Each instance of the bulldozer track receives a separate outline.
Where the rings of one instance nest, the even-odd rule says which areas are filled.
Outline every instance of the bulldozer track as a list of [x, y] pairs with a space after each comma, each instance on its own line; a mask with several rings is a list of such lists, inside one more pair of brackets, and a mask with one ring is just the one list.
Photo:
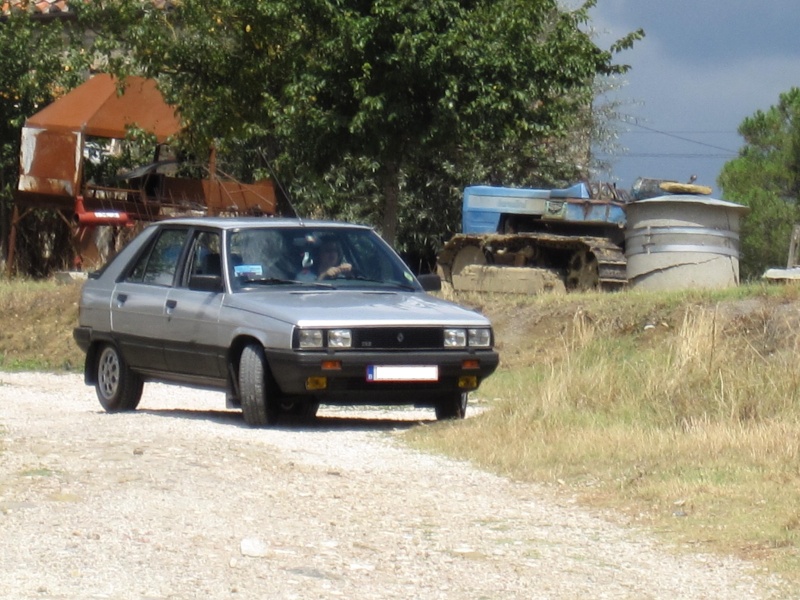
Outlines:
[[[464, 248], [475, 248], [470, 254], [481, 253], [487, 265], [524, 267], [545, 267], [561, 271], [569, 288], [585, 289], [589, 287], [610, 291], [619, 290], [627, 284], [626, 261], [622, 247], [605, 238], [586, 236], [570, 236], [547, 233], [530, 232], [513, 234], [457, 234], [445, 245], [437, 257], [441, 276], [448, 282], [453, 283], [453, 276], [464, 267], [457, 259]], [[591, 273], [575, 272], [582, 269], [591, 269]], [[591, 285], [587, 284], [591, 275]]]

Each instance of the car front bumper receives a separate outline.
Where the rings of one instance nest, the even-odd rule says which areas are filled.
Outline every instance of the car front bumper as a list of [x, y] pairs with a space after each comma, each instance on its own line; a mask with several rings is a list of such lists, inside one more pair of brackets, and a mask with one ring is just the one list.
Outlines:
[[[310, 395], [325, 403], [406, 404], [426, 405], [435, 403], [447, 394], [472, 391], [478, 387], [483, 379], [493, 373], [499, 364], [499, 356], [494, 350], [466, 351], [374, 352], [344, 351], [336, 352], [310, 352], [265, 350], [272, 374], [282, 392], [289, 395]], [[376, 367], [422, 368], [426, 375], [422, 380], [402, 380], [380, 381], [370, 380], [368, 373], [376, 374]], [[431, 369], [425, 367], [435, 367], [435, 380], [430, 377]]]

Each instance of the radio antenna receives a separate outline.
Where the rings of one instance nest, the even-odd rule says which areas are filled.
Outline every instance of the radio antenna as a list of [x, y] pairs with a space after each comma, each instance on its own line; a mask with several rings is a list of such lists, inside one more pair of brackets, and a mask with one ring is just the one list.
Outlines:
[[303, 221], [294, 204], [291, 196], [283, 185], [266, 154], [263, 149], [259, 149], [259, 152], [264, 163], [266, 165], [270, 175], [278, 187], [283, 197], [286, 201], [294, 214], [294, 217], [299, 220], [302, 226]]

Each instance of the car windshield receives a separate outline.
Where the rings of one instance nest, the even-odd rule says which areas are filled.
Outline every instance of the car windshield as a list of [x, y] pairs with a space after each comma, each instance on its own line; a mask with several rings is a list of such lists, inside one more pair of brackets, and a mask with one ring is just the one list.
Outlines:
[[261, 228], [244, 228], [230, 233], [227, 240], [229, 271], [234, 291], [243, 291], [270, 286], [276, 287], [295, 286], [323, 289], [360, 288], [400, 289], [417, 291], [421, 288], [408, 268], [390, 247], [371, 230], [362, 228], [324, 227], [310, 227], [306, 228], [269, 226]]

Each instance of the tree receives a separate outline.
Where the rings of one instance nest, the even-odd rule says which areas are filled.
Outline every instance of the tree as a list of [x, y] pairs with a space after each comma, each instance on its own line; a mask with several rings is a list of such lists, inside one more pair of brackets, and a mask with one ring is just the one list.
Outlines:
[[718, 182], [726, 197], [750, 207], [752, 212], [743, 221], [741, 235], [741, 268], [743, 278], [759, 277], [766, 268], [785, 265], [792, 228], [800, 219], [800, 88], [792, 88], [779, 96], [778, 104], [765, 111], [760, 110], [743, 121], [738, 130], [745, 143], [737, 157], [724, 165]]
[[[419, 209], [432, 216], [440, 232], [451, 227], [458, 212], [458, 190], [470, 182], [514, 184], [566, 182], [577, 175], [569, 136], [591, 104], [594, 76], [623, 72], [627, 67], [613, 64], [613, 55], [642, 36], [641, 30], [624, 37], [608, 50], [599, 49], [581, 29], [595, 0], [573, 11], [560, 10], [558, 0], [432, 0], [422, 3], [409, 0], [275, 0], [268, 2], [185, 0], [168, 12], [127, 0], [105, 5], [90, 3], [82, 8], [85, 21], [98, 31], [98, 52], [111, 58], [110, 67], [120, 74], [133, 70], [158, 78], [168, 99], [177, 105], [187, 123], [187, 138], [195, 148], [243, 146], [262, 148], [309, 214], [324, 214], [349, 203], [391, 242], [413, 239], [422, 225]], [[364, 197], [353, 197], [353, 183]]]
[[[0, 237], [2, 244], [0, 255], [5, 255], [13, 198], [12, 193], [16, 187], [19, 173], [20, 131], [25, 119], [77, 84], [81, 79], [79, 53], [72, 54], [70, 50], [79, 46], [79, 38], [71, 37], [72, 31], [59, 22], [37, 19], [32, 5], [29, 10], [14, 8], [0, 21], [0, 55], [4, 64], [0, 72]], [[39, 238], [63, 235], [63, 223], [48, 215], [37, 215], [28, 228], [31, 240], [20, 239], [22, 248], [29, 240], [30, 251], [38, 256], [30, 258], [33, 262], [45, 260]]]

